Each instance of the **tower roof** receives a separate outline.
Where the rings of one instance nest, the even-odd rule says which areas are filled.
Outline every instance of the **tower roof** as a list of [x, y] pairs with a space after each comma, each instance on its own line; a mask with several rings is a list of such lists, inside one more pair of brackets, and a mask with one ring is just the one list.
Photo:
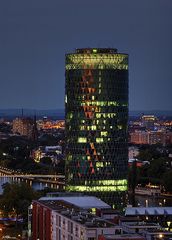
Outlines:
[[115, 48], [77, 48], [76, 51], [76, 53], [114, 53], [112, 54], [117, 53], [117, 49]]

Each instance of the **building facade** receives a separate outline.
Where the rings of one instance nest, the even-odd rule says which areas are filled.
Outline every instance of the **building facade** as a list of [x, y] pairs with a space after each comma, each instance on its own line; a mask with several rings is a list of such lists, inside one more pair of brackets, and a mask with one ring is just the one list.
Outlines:
[[71, 206], [68, 202], [60, 201], [53, 201], [52, 199], [49, 201], [33, 201], [32, 222], [32, 240], [65, 240], [67, 239], [72, 240], [95, 240], [99, 238], [102, 234], [107, 235], [107, 234], [112, 235], [118, 234], [122, 233], [122, 228], [119, 226], [104, 219], [98, 217], [90, 213], [86, 210], [80, 209], [73, 205]]
[[128, 151], [127, 129], [128, 113], [128, 54], [117, 53], [117, 49], [95, 49], [90, 48], [86, 49], [77, 49], [75, 53], [66, 54], [66, 86], [65, 107], [66, 111], [65, 115], [66, 125], [66, 178], [67, 182], [66, 187], [67, 191], [82, 192], [93, 194], [101, 198], [105, 201], [112, 205], [115, 204], [114, 197], [120, 198], [118, 203], [121, 203], [121, 196], [124, 196], [127, 189], [127, 173]]

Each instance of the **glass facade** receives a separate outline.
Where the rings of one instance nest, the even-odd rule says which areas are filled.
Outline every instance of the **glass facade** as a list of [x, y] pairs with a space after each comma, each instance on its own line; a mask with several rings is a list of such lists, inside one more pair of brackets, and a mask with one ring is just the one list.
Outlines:
[[121, 203], [121, 196], [124, 196], [127, 189], [128, 144], [127, 133], [128, 109], [128, 55], [119, 53], [114, 49], [105, 48], [97, 49], [89, 48], [87, 49], [77, 49], [75, 53], [66, 55], [66, 85], [65, 105], [66, 113], [65, 112], [66, 123], [66, 190], [84, 192], [96, 195], [112, 205]]

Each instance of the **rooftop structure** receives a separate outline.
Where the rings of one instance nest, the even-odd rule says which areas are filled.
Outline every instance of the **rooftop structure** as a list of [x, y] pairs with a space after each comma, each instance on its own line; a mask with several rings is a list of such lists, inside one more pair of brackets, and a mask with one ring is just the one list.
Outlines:
[[162, 216], [172, 215], [172, 207], [127, 207], [125, 213], [126, 216], [131, 216], [148, 215], [164, 215]]
[[108, 235], [103, 235], [97, 240], [144, 240], [146, 239], [142, 236], [138, 234], [122, 234], [114, 235], [106, 234]]
[[100, 208], [110, 208], [110, 206], [101, 200], [93, 196], [67, 196], [69, 197], [62, 196], [64, 197], [60, 196], [62, 197], [43, 197], [39, 199], [42, 201], [64, 201], [68, 203], [69, 204], [71, 204], [76, 207], [85, 209]]

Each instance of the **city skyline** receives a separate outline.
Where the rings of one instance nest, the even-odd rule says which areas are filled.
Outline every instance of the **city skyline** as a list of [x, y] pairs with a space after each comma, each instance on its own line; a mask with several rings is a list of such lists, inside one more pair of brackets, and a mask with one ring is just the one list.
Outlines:
[[148, 1], [140, 2], [133, 0], [127, 3], [126, 1], [109, 1], [109, 4], [103, 1], [86, 2], [82, 3], [76, 0], [71, 3], [65, 1], [61, 2], [52, 0], [50, 1], [34, 1], [24, 2], [20, 0], [14, 2], [9, 0], [0, 3], [0, 14], [1, 22], [0, 29], [1, 33], [0, 48], [0, 69], [1, 86], [0, 91], [0, 109], [9, 108], [54, 109], [59, 108], [64, 108], [64, 92], [65, 80], [64, 71], [65, 53], [72, 51], [76, 48], [81, 47], [117, 47], [121, 53], [129, 52], [129, 64], [130, 68], [129, 77], [129, 110], [172, 110], [172, 104], [171, 89], [172, 87], [171, 57], [172, 51], [171, 45], [172, 35], [172, 17], [171, 13], [172, 9], [172, 4], [170, 0], [162, 1]]

